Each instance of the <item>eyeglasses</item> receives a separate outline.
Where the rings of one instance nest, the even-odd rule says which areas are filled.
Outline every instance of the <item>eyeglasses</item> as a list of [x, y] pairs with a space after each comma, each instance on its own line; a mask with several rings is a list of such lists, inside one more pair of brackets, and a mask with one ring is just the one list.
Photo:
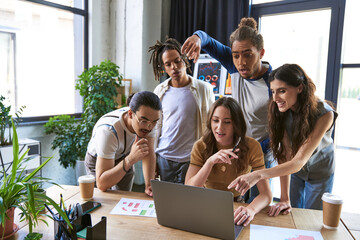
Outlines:
[[158, 121], [151, 122], [150, 120], [141, 119], [139, 120], [136, 114], [135, 115], [135, 111], [134, 114], [141, 128], [142, 127], [147, 127], [156, 126], [156, 125]]

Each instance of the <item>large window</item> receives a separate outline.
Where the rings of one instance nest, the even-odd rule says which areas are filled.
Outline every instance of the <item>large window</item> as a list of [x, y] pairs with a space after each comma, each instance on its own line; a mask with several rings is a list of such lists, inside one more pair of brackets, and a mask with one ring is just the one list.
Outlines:
[[360, 8], [360, 0], [346, 0], [345, 18], [342, 50], [341, 71], [337, 109], [339, 116], [337, 120], [335, 137], [336, 149], [336, 170], [335, 175], [334, 190], [340, 193], [345, 199], [345, 210], [360, 213], [360, 208], [357, 200], [360, 196], [360, 192], [355, 190], [350, 187], [352, 183], [358, 182], [358, 173], [357, 169], [360, 169], [360, 142], [358, 138], [360, 135], [360, 127], [359, 125], [360, 119], [360, 49], [359, 45], [360, 31], [358, 25], [360, 18], [358, 11]]
[[262, 16], [260, 20], [260, 30], [264, 38], [266, 53], [264, 59], [270, 62], [274, 69], [286, 63], [296, 63], [300, 65], [313, 80], [317, 87], [316, 94], [323, 99], [325, 98], [325, 91], [329, 42], [330, 24], [331, 9], [320, 9], [322, 10], [304, 11]]
[[[26, 106], [23, 116], [30, 120], [45, 118], [50, 115], [67, 114], [74, 114], [82, 112], [82, 103], [81, 98], [75, 90], [75, 80], [87, 65], [87, 27], [86, 0], [60, 1], [27, 1], [1, 0], [0, 5], [0, 85], [1, 83], [0, 94], [6, 97], [14, 112], [21, 106]], [[57, 4], [61, 2], [63, 5]]]
[[[360, 167], [360, 142], [357, 137], [360, 133], [359, 123], [360, 119], [360, 48], [357, 40], [360, 36], [358, 25], [360, 18], [358, 11], [360, 7], [360, 1], [356, 0], [303, 0], [281, 1], [256, 0], [252, 1], [263, 4], [252, 5], [252, 16], [259, 20], [260, 30], [264, 37], [266, 51], [264, 59], [269, 61], [275, 68], [286, 62], [299, 63], [314, 81], [317, 87], [317, 95], [335, 103], [339, 115], [335, 127], [335, 157], [336, 165], [333, 192], [341, 195], [344, 199], [343, 211], [360, 213], [360, 208], [356, 200], [360, 197], [360, 192], [344, 186], [349, 186], [353, 183], [358, 182], [357, 171]], [[281, 190], [275, 185], [275, 196], [279, 196]]]

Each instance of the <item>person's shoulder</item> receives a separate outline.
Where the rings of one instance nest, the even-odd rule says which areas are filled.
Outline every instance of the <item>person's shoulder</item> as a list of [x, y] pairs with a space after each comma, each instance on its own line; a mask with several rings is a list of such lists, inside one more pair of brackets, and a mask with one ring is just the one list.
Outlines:
[[248, 143], [249, 148], [260, 148], [261, 150], [261, 146], [259, 142], [255, 139], [251, 137], [246, 136], [245, 138], [247, 143]]
[[205, 141], [204, 143], [202, 136], [201, 138], [197, 140], [194, 144], [194, 148], [196, 148], [200, 150], [204, 150], [206, 147]]
[[161, 89], [167, 87], [171, 78], [169, 78], [164, 81], [165, 82], [160, 83], [155, 87], [154, 92], [156, 95], [156, 92], [160, 91]]
[[325, 114], [329, 112], [335, 112], [334, 108], [329, 104], [326, 101], [319, 99], [317, 103], [317, 115], [320, 117]]

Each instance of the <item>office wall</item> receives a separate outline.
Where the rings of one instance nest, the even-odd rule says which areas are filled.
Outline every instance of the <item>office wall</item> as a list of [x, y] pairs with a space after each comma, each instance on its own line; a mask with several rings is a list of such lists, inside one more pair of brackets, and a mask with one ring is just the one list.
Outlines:
[[[153, 75], [151, 67], [148, 63], [150, 54], [146, 51], [150, 45], [154, 44], [156, 40], [164, 38], [168, 31], [167, 27], [160, 24], [164, 21], [168, 22], [169, 0], [104, 0], [100, 1], [96, 0], [90, 0], [89, 23], [89, 65], [98, 64], [105, 59], [110, 59], [120, 66], [120, 72], [127, 78], [133, 79], [133, 91], [148, 90], [152, 91], [158, 83], [154, 81]], [[73, 185], [77, 184], [75, 176], [75, 170], [72, 168], [65, 169], [58, 164], [58, 151], [51, 150], [51, 142], [55, 136], [49, 136], [44, 133], [43, 123], [35, 124], [23, 124], [18, 127], [18, 134], [20, 138], [31, 138], [41, 141], [41, 152], [42, 156], [55, 156], [43, 169], [42, 176], [52, 178], [57, 184], [66, 184]], [[165, 5], [165, 9], [161, 6]]]

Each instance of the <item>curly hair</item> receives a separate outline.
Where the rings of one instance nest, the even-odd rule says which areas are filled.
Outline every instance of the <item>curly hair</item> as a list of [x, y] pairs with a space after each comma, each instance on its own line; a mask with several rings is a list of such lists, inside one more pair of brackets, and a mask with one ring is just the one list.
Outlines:
[[237, 101], [230, 97], [224, 97], [219, 99], [212, 105], [207, 117], [206, 127], [204, 135], [203, 140], [206, 146], [202, 154], [206, 157], [204, 158], [207, 159], [218, 151], [216, 144], [216, 140], [211, 127], [211, 120], [213, 116], [214, 112], [217, 107], [222, 106], [226, 108], [230, 111], [234, 133], [233, 140], [234, 144], [241, 136], [241, 140], [238, 146], [240, 150], [237, 154], [239, 158], [237, 159], [233, 159], [232, 162], [236, 167], [237, 172], [239, 173], [246, 169], [249, 165], [249, 161], [246, 157], [246, 154], [249, 149], [245, 136], [246, 132], [246, 124], [243, 113], [239, 104]]
[[264, 48], [264, 41], [262, 36], [257, 30], [257, 23], [254, 19], [254, 18], [249, 17], [251, 18], [242, 18], [238, 27], [230, 36], [230, 47], [232, 47], [233, 43], [236, 41], [250, 40], [253, 45], [258, 49], [256, 50], [260, 50]]
[[[285, 82], [287, 85], [295, 87], [302, 85], [303, 87], [302, 91], [297, 96], [296, 105], [296, 109], [293, 113], [292, 140], [292, 147], [291, 157], [295, 156], [300, 147], [305, 143], [310, 134], [313, 130], [317, 119], [318, 111], [317, 107], [318, 103], [318, 99], [315, 95], [316, 86], [301, 67], [296, 64], [285, 64], [271, 72], [269, 79], [269, 83], [276, 79]], [[275, 158], [280, 163], [286, 162], [286, 153], [284, 147], [281, 143], [285, 133], [286, 125], [286, 120], [289, 114], [289, 110], [285, 112], [280, 112], [275, 101], [270, 99], [268, 115], [271, 147]]]
[[156, 80], [159, 80], [161, 76], [164, 72], [164, 64], [162, 60], [162, 56], [165, 51], [170, 50], [176, 50], [180, 55], [185, 64], [187, 69], [189, 69], [191, 65], [190, 65], [189, 61], [185, 55], [181, 53], [181, 45], [177, 40], [172, 38], [167, 38], [164, 43], [161, 42], [157, 40], [155, 45], [150, 47], [149, 48], [148, 52], [152, 52], [151, 55], [149, 62], [153, 66], [153, 70], [155, 77]]

